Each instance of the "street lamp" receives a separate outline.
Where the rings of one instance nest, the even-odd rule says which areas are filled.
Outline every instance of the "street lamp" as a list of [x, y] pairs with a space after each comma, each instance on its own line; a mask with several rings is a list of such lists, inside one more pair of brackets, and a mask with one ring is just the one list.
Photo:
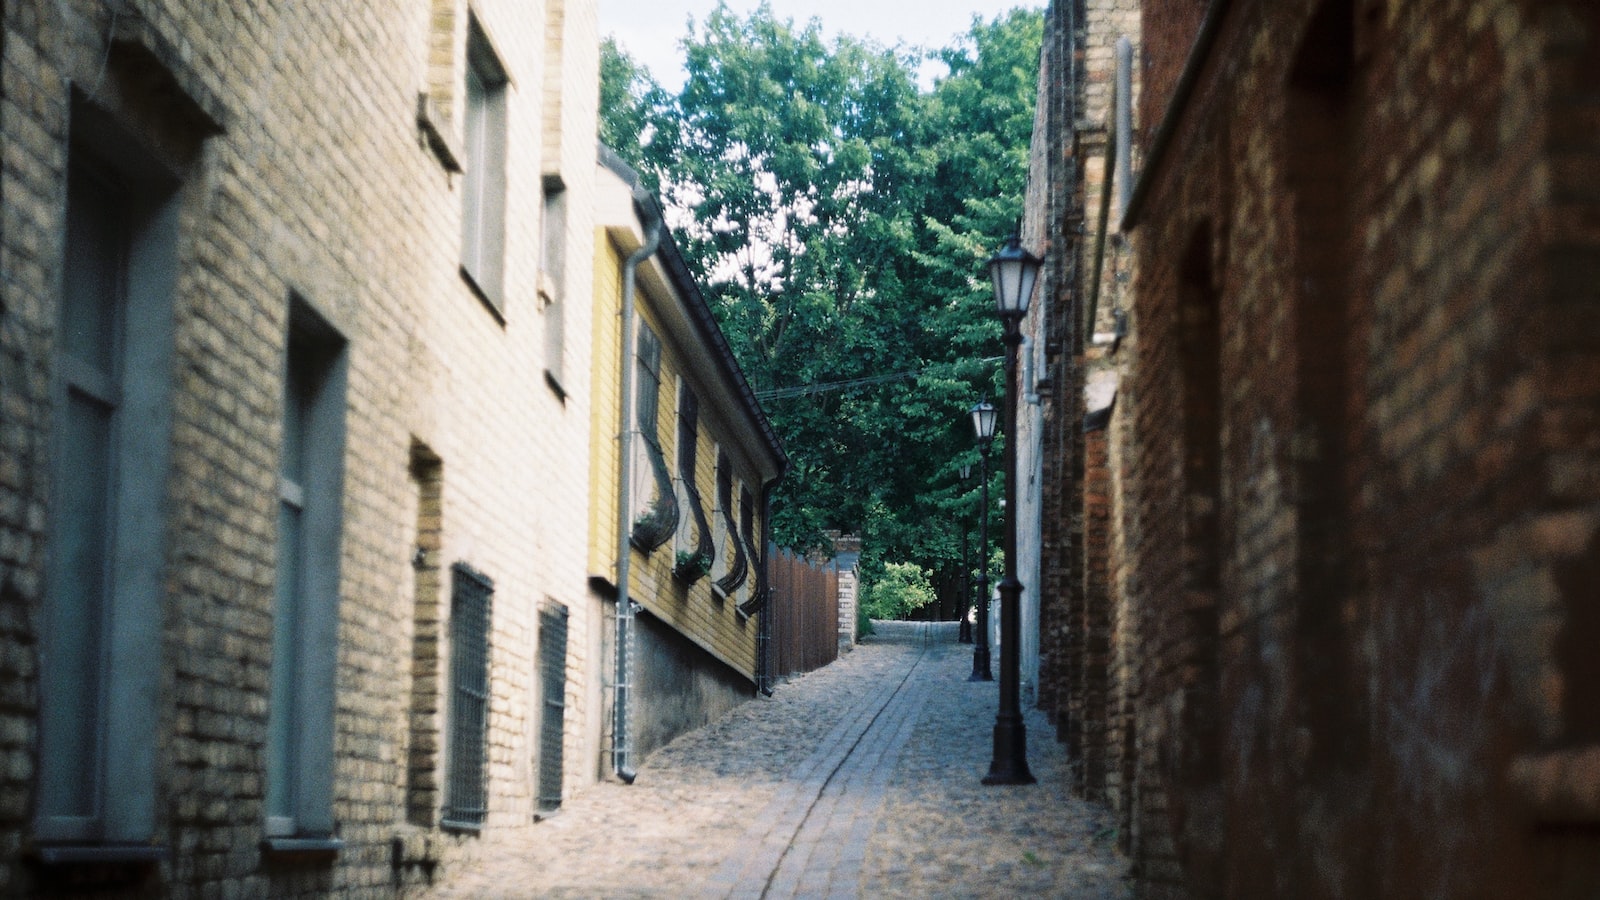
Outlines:
[[[971, 598], [971, 577], [969, 547], [968, 522], [963, 508], [961, 527], [962, 545], [962, 582], [960, 600], [958, 606], [958, 643], [972, 643], [973, 639], [971, 623], [968, 619], [967, 613]], [[966, 485], [970, 478], [972, 468], [970, 463], [963, 463], [959, 469], [962, 486], [963, 500], [966, 495]]]
[[974, 632], [975, 643], [972, 673], [968, 681], [992, 681], [988, 616], [989, 598], [987, 564], [989, 499], [988, 493], [989, 475], [988, 462], [990, 449], [997, 421], [995, 408], [984, 398], [970, 410], [980, 452], [981, 467], [980, 536], [978, 558], [978, 595], [976, 621]]
[[1004, 413], [1008, 431], [1005, 456], [1005, 520], [1003, 538], [1004, 575], [999, 585], [1001, 611], [999, 708], [993, 735], [993, 754], [990, 771], [981, 781], [988, 785], [1015, 785], [1036, 783], [1026, 762], [1025, 729], [1019, 702], [1020, 595], [1023, 587], [1016, 575], [1016, 538], [1017, 428], [1016, 379], [1018, 351], [1022, 341], [1020, 323], [1027, 311], [1040, 266], [1040, 260], [1020, 247], [1020, 236], [1014, 233], [1003, 248], [988, 263], [994, 288], [997, 311], [1004, 326], [1005, 358]]

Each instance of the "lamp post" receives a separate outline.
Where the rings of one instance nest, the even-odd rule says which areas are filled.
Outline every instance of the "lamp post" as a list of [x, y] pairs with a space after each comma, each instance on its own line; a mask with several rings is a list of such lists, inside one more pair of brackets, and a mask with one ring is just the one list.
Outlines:
[[988, 615], [989, 601], [987, 562], [989, 498], [988, 490], [989, 478], [988, 464], [990, 448], [997, 422], [996, 409], [984, 398], [970, 410], [980, 451], [981, 465], [980, 537], [978, 552], [978, 590], [976, 623], [974, 630], [975, 643], [972, 673], [968, 681], [992, 681]]
[[[969, 549], [968, 521], [963, 511], [961, 526], [962, 546], [962, 583], [960, 599], [958, 606], [958, 643], [973, 643], [972, 628], [967, 615], [971, 600], [971, 575]], [[963, 498], [966, 492], [966, 486], [971, 474], [971, 463], [963, 463], [959, 470], [963, 488]]]
[[1013, 234], [1003, 249], [990, 260], [988, 265], [994, 288], [997, 311], [1004, 325], [1005, 359], [1004, 415], [1008, 432], [1005, 451], [1005, 513], [1003, 539], [1004, 575], [999, 585], [1001, 611], [999, 708], [993, 735], [993, 754], [990, 771], [981, 781], [987, 785], [1015, 785], [1036, 783], [1026, 762], [1025, 731], [1019, 701], [1020, 596], [1023, 587], [1016, 575], [1016, 537], [1017, 427], [1016, 378], [1018, 350], [1022, 342], [1020, 323], [1027, 311], [1040, 266], [1040, 260], [1021, 248], [1019, 235]]

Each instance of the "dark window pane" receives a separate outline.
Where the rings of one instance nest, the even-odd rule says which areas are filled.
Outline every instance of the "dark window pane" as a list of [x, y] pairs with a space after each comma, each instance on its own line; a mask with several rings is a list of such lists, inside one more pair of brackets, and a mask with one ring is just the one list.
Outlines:
[[102, 642], [108, 582], [112, 413], [105, 405], [71, 391], [63, 419], [57, 483], [58, 498], [52, 592], [48, 610], [48, 643], [44, 661], [46, 693], [41, 720], [41, 754], [50, 764], [42, 767], [41, 808], [47, 815], [90, 816], [97, 812], [99, 733], [103, 684], [104, 647]]

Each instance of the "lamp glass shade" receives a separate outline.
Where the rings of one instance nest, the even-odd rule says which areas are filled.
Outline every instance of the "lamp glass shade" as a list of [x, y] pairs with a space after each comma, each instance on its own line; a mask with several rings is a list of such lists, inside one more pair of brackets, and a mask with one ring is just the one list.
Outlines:
[[997, 312], [1003, 317], [1019, 318], [1026, 314], [1040, 267], [1041, 261], [1021, 247], [1019, 236], [1013, 235], [1006, 244], [989, 262], [989, 268], [994, 288]]
[[960, 465], [959, 471], [961, 479], [965, 481], [970, 478], [971, 470], [971, 463]]
[[994, 435], [997, 422], [997, 409], [985, 399], [974, 406], [971, 411], [975, 433], [979, 441], [988, 442]]

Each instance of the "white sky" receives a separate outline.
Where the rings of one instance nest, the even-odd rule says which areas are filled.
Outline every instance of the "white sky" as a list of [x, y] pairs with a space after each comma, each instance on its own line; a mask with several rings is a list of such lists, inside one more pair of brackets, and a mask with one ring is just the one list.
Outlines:
[[[773, 11], [778, 18], [792, 18], [798, 26], [814, 17], [821, 20], [826, 37], [831, 38], [840, 33], [873, 38], [887, 47], [899, 42], [930, 47], [945, 47], [956, 35], [966, 33], [975, 14], [987, 22], [1013, 7], [1042, 8], [1045, 0], [770, 0]], [[675, 92], [684, 79], [678, 42], [687, 34], [687, 18], [692, 15], [698, 23], [705, 18], [717, 0], [599, 0], [600, 34], [613, 35], [632, 57], [645, 65], [660, 84]], [[744, 16], [759, 5], [759, 0], [729, 0], [729, 8]], [[935, 73], [923, 72], [925, 81]]]

